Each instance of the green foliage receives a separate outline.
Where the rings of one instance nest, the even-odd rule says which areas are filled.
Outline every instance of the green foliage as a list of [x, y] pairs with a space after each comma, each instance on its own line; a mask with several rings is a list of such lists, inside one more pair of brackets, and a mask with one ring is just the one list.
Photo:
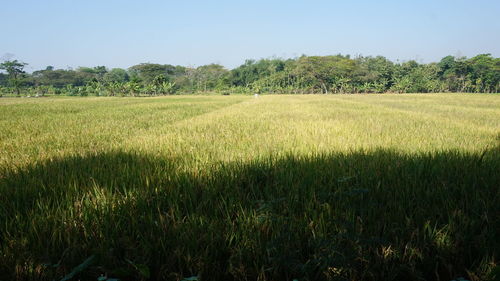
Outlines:
[[244, 64], [230, 71], [229, 75], [226, 77], [228, 78], [223, 81], [234, 87], [245, 87], [250, 89], [252, 84], [256, 83], [260, 79], [267, 77], [272, 76], [284, 70], [288, 64], [292, 63], [292, 60], [270, 59], [263, 59], [258, 61], [251, 60], [247, 60]]
[[124, 83], [128, 81], [129, 79], [129, 75], [126, 70], [119, 68], [114, 68], [112, 69], [106, 73], [103, 78], [105, 82], [110, 83]]
[[218, 64], [211, 64], [207, 65], [201, 66], [192, 71], [189, 76], [193, 91], [201, 91], [206, 92], [210, 90], [216, 89], [220, 89], [225, 84], [226, 84], [223, 78], [228, 75], [228, 71], [222, 66]]
[[159, 76], [163, 76], [170, 81], [174, 77], [182, 74], [185, 72], [185, 68], [180, 66], [166, 65], [147, 63], [141, 63], [143, 64], [136, 65], [129, 68], [129, 72], [131, 77], [137, 81], [135, 82], [141, 82], [145, 84], [151, 84], [155, 78]]
[[375, 57], [361, 57], [356, 59], [357, 66], [353, 74], [355, 80], [359, 86], [361, 92], [368, 92], [381, 93], [386, 91], [394, 84], [394, 79], [395, 65], [390, 61], [384, 57], [380, 56]]
[[322, 57], [316, 56], [309, 57], [305, 56], [300, 57], [292, 71], [292, 72], [305, 87], [311, 87], [313, 91], [317, 89], [326, 94], [327, 94], [332, 87], [341, 92], [349, 91], [343, 81], [347, 79], [346, 85], [350, 79], [348, 77], [353, 71], [355, 67], [355, 62], [348, 57], [346, 57], [339, 55], [336, 56], [326, 56]]
[[82, 86], [93, 81], [97, 81], [97, 75], [91, 71], [91, 72], [68, 70], [54, 70], [53, 68], [47, 67], [47, 69], [33, 72], [31, 76], [33, 84], [40, 85], [48, 85], [53, 86], [59, 88], [63, 88], [68, 85], [77, 86]]
[[[77, 95], [139, 96], [144, 95], [148, 96], [167, 95], [177, 93], [208, 93], [213, 92], [224, 93], [228, 92], [249, 94], [256, 93], [289, 94], [322, 93], [382, 93], [386, 92], [407, 93], [465, 92], [482, 93], [495, 93], [500, 91], [500, 58], [495, 58], [488, 54], [481, 54], [472, 58], [447, 56], [437, 63], [421, 64], [413, 60], [401, 63], [394, 63], [382, 56], [353, 58], [341, 55], [329, 56], [304, 56], [286, 60], [277, 58], [245, 61], [244, 65], [228, 70], [218, 64], [209, 64], [195, 68], [160, 64], [144, 63], [133, 66], [127, 70], [118, 68], [107, 70], [104, 66], [90, 67], [81, 67], [74, 70], [62, 70], [49, 66], [45, 69], [36, 71], [31, 74], [18, 73], [15, 79], [7, 78], [15, 76], [0, 73], [0, 85], [11, 86], [4, 93], [16, 92], [19, 96], [24, 90], [28, 96], [37, 86], [48, 86], [58, 89], [54, 91], [59, 94], [76, 95], [65, 91], [68, 85], [80, 89]], [[136, 92], [131, 92], [129, 83], [133, 83]], [[99, 89], [95, 88], [95, 83], [99, 84]]]
[[0, 73], [0, 86], [8, 86], [8, 75], [3, 73]]
[[4, 70], [7, 72], [8, 76], [8, 81], [11, 87], [12, 86], [15, 90], [17, 95], [19, 96], [20, 94], [20, 88], [22, 85], [22, 79], [21, 81], [22, 76], [25, 72], [24, 73], [24, 68], [27, 64], [28, 63], [20, 62], [16, 60], [11, 61], [7, 60], [0, 64], [0, 70]]

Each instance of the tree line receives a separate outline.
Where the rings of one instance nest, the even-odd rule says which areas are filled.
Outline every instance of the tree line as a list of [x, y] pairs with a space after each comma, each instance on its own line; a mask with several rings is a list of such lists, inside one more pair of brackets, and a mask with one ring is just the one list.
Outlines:
[[216, 92], [225, 94], [234, 93], [324, 93], [380, 93], [389, 92], [402, 93], [473, 92], [498, 93], [500, 89], [500, 58], [496, 58], [489, 54], [481, 54], [471, 58], [447, 56], [436, 62], [424, 64], [413, 60], [400, 63], [393, 62], [383, 56], [369, 57], [360, 56], [353, 58], [348, 55], [338, 55], [328, 56], [303, 56], [291, 59], [282, 59], [278, 58], [255, 60], [246, 60], [244, 64], [229, 70], [218, 64], [212, 64], [195, 67], [176, 66], [167, 64], [144, 63], [133, 66], [127, 69], [115, 68], [109, 69], [104, 66], [88, 67], [80, 67], [76, 69], [56, 69], [51, 66], [29, 73], [24, 72], [26, 63], [15, 60], [7, 60], [0, 64], [0, 94], [39, 96], [47, 94], [85, 96], [109, 96], [166, 95], [182, 93]]

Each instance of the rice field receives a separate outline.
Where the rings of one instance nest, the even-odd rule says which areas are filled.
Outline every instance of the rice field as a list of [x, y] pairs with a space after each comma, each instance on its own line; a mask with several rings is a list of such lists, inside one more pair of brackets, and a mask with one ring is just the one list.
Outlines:
[[240, 95], [183, 96], [131, 98], [96, 97], [0, 98], [0, 280], [183, 280], [459, 280], [491, 280], [500, 277], [500, 94], [384, 94], [380, 95], [265, 95], [258, 97]]

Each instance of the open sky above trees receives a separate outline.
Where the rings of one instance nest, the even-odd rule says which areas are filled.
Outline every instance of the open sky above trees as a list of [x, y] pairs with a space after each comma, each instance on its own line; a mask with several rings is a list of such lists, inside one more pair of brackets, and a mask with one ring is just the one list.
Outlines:
[[500, 2], [492, 0], [467, 1], [463, 0], [423, 1], [263, 1], [96, 1], [67, 1], [57, 0], [45, 1], [24, 0], [20, 1], [3, 1], [0, 13], [4, 25], [0, 47], [0, 57], [6, 54], [15, 54], [13, 58], [29, 63], [25, 70], [31, 72], [53, 65], [57, 70], [71, 67], [103, 65], [124, 68], [146, 62], [197, 67], [204, 64], [217, 63], [230, 69], [239, 66], [247, 59], [257, 59], [274, 57], [291, 58], [305, 55], [322, 55], [343, 54], [372, 56], [381, 55], [393, 61], [404, 61], [415, 60], [420, 63], [436, 62], [448, 55], [473, 57], [478, 54], [490, 53], [495, 57], [500, 57], [500, 20]]

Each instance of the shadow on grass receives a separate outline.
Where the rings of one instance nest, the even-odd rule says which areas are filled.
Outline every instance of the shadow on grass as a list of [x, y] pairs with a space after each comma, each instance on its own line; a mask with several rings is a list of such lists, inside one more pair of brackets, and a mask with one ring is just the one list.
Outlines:
[[497, 148], [479, 154], [455, 152], [409, 155], [386, 150], [319, 155], [314, 157], [293, 156], [242, 163], [221, 164], [201, 172], [184, 172], [177, 159], [163, 159], [120, 152], [55, 160], [6, 174], [0, 181], [0, 279], [11, 280], [22, 279], [51, 280], [60, 278], [91, 255], [96, 255], [94, 263], [80, 274], [82, 279], [95, 280], [101, 273], [124, 280], [151, 279], [177, 280], [196, 275], [205, 280], [450, 280], [460, 276], [483, 281], [498, 261], [500, 228], [499, 215], [500, 152]]

